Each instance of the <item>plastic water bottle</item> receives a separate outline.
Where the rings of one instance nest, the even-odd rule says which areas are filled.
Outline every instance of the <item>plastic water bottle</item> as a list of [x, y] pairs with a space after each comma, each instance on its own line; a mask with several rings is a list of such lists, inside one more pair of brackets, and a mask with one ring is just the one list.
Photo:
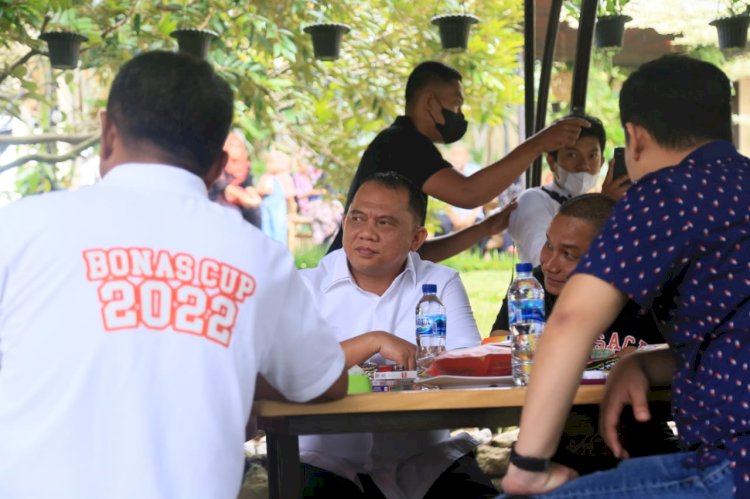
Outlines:
[[513, 379], [516, 385], [523, 386], [528, 384], [536, 346], [544, 328], [545, 320], [544, 288], [532, 274], [532, 263], [519, 263], [515, 266], [517, 274], [508, 291], [508, 303], [509, 323], [511, 335], [511, 358]]
[[423, 295], [416, 307], [417, 369], [421, 371], [429, 368], [436, 356], [445, 351], [446, 339], [446, 314], [444, 306], [437, 296], [437, 286], [433, 284], [422, 285]]

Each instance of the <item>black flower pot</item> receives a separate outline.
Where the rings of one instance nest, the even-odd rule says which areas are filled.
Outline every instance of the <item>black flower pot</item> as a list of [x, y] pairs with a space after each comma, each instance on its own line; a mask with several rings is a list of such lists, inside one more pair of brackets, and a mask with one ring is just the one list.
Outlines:
[[317, 60], [330, 61], [338, 59], [340, 50], [342, 35], [347, 33], [351, 30], [348, 25], [337, 23], [322, 23], [308, 26], [303, 29], [304, 32], [310, 34], [312, 38], [314, 55]]
[[449, 15], [443, 15], [432, 17], [431, 22], [439, 27], [440, 38], [443, 50], [451, 52], [461, 52], [465, 51], [468, 45], [468, 39], [471, 25], [478, 23], [479, 19], [473, 15], [465, 14], [451, 14]]
[[719, 45], [721, 49], [730, 49], [737, 48], [744, 49], [747, 42], [747, 37], [748, 27], [750, 23], [750, 16], [746, 15], [735, 16], [716, 19], [708, 24], [715, 26], [717, 30], [719, 41]]
[[210, 30], [206, 30], [187, 28], [189, 29], [178, 29], [170, 33], [170, 36], [177, 39], [179, 51], [187, 53], [201, 59], [206, 59], [211, 41], [219, 36], [218, 34]]
[[78, 64], [81, 42], [89, 40], [88, 38], [80, 34], [72, 32], [64, 32], [46, 32], [41, 34], [39, 38], [47, 42], [50, 61], [53, 68], [62, 69], [75, 69]]
[[614, 15], [610, 16], [602, 16], [597, 19], [594, 36], [595, 43], [598, 48], [622, 47], [625, 28], [625, 23], [632, 20], [631, 16], [621, 15]]

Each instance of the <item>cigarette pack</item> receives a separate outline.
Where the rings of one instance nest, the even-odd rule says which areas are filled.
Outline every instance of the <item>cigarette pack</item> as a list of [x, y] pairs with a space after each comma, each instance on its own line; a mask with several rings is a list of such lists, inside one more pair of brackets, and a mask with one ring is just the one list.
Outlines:
[[373, 380], [380, 380], [403, 379], [416, 379], [419, 373], [415, 370], [410, 370], [408, 371], [395, 371], [377, 372], [373, 373]]
[[372, 390], [374, 392], [380, 392], [403, 391], [420, 390], [421, 387], [412, 383], [408, 384], [391, 386], [373, 385]]
[[410, 385], [414, 384], [415, 379], [394, 379], [384, 380], [373, 380], [372, 383], [373, 386], [401, 386]]

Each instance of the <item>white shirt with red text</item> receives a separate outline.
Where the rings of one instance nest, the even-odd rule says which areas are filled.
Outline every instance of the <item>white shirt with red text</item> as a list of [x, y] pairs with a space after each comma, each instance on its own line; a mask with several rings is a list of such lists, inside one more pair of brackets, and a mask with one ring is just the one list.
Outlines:
[[97, 185], [23, 199], [0, 210], [0, 498], [31, 498], [236, 498], [242, 480], [244, 431], [253, 399], [256, 376], [259, 372], [290, 399], [304, 402], [321, 394], [341, 375], [345, 357], [330, 329], [321, 318], [287, 251], [244, 221], [238, 213], [209, 201], [202, 179], [180, 168], [150, 164], [128, 164], [114, 167]]

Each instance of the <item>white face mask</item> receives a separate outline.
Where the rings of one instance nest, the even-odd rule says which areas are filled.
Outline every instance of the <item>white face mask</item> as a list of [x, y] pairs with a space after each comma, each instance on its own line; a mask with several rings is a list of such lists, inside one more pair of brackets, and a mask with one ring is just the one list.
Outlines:
[[572, 173], [565, 170], [557, 164], [557, 173], [555, 182], [558, 186], [567, 191], [574, 197], [588, 192], [595, 186], [598, 178], [598, 175], [585, 172]]

